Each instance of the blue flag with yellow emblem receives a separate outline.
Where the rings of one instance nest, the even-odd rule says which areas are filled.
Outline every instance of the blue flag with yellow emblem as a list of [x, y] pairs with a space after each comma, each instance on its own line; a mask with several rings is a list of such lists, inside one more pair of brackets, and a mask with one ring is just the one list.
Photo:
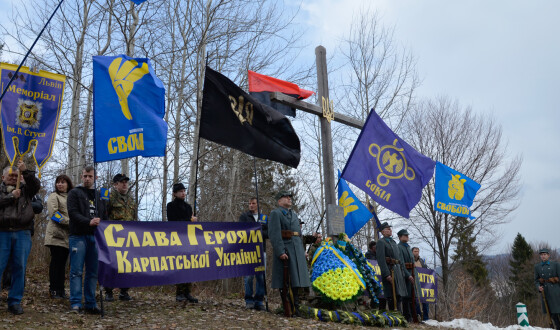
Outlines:
[[365, 123], [341, 176], [364, 191], [381, 205], [408, 219], [410, 212], [420, 200], [423, 187], [429, 182], [433, 175], [435, 163], [432, 159], [421, 154], [409, 145], [390, 129], [378, 115], [372, 109]]
[[363, 205], [351, 190], [346, 181], [340, 177], [340, 171], [339, 173], [338, 196], [338, 205], [344, 209], [345, 232], [349, 238], [352, 238], [373, 216], [366, 206]]
[[463, 217], [475, 218], [470, 215], [470, 208], [481, 185], [463, 174], [437, 161], [436, 165], [435, 188], [435, 199], [434, 204], [435, 210], [441, 212]]
[[62, 215], [58, 210], [57, 212], [55, 212], [51, 218], [51, 220], [56, 221], [54, 222], [60, 223], [63, 219], [64, 221], [64, 219]]
[[161, 81], [155, 75], [148, 58], [133, 58], [123, 55], [117, 56], [93, 56], [93, 85], [94, 93], [93, 97], [94, 125], [94, 156], [95, 162], [101, 162], [138, 156], [149, 157], [164, 155], [167, 135], [167, 124], [163, 119], [165, 111], [165, 90]]
[[109, 201], [110, 199], [110, 193], [109, 189], [105, 188], [101, 187], [103, 188], [100, 188], [100, 199], [102, 200]]

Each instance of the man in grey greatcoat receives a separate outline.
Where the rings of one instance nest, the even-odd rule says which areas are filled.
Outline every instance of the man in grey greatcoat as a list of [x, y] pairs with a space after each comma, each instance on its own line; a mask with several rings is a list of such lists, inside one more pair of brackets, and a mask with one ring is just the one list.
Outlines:
[[[539, 251], [541, 262], [535, 265], [534, 269], [535, 271], [535, 283], [540, 295], [544, 292], [550, 313], [556, 329], [560, 329], [560, 279], [559, 281], [560, 273], [560, 263], [549, 260], [550, 256], [550, 252], [548, 249], [544, 248]], [[546, 313], [546, 308], [543, 301], [543, 312]]]
[[291, 209], [292, 205], [292, 193], [287, 191], [280, 191], [276, 196], [279, 207], [275, 209], [270, 213], [268, 223], [268, 235], [273, 248], [273, 268], [271, 288], [275, 289], [282, 289], [284, 278], [283, 274], [284, 260], [289, 260], [289, 270], [291, 287], [295, 289], [293, 293], [294, 299], [297, 299], [297, 295], [298, 288], [303, 288], [311, 286], [309, 275], [307, 269], [306, 257], [301, 232], [300, 222], [296, 213]]
[[[404, 274], [406, 274], [406, 270], [403, 263], [402, 255], [397, 245], [391, 236], [392, 232], [391, 226], [385, 221], [379, 228], [379, 229], [383, 236], [377, 243], [376, 254], [379, 267], [380, 267], [383, 284], [385, 299], [380, 299], [380, 309], [385, 309], [385, 303], [387, 303], [387, 309], [394, 310], [395, 302], [399, 303], [402, 297], [407, 295], [406, 285], [404, 279]], [[393, 297], [393, 282], [395, 286], [394, 290], [397, 297]]]
[[398, 246], [401, 252], [403, 258], [404, 264], [404, 277], [406, 285], [407, 293], [406, 295], [402, 297], [402, 302], [403, 314], [409, 323], [412, 321], [412, 294], [414, 278], [412, 277], [414, 262], [414, 257], [411, 249], [408, 243], [409, 239], [409, 232], [405, 229], [401, 229], [397, 234], [399, 238], [399, 242]]

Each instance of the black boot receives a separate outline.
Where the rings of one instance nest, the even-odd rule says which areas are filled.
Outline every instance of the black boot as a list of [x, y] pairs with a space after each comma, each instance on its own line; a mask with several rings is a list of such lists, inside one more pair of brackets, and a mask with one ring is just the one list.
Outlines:
[[105, 301], [109, 302], [113, 302], [114, 300], [114, 298], [112, 290], [110, 291], [106, 291], [105, 296]]

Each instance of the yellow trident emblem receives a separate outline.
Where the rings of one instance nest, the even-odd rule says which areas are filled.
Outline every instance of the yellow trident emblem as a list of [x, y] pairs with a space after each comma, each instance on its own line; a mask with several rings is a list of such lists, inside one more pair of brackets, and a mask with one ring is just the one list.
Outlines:
[[[377, 182], [379, 186], [383, 187], [388, 185], [391, 179], [399, 179], [404, 176], [406, 179], [412, 181], [415, 177], [415, 173], [413, 169], [407, 166], [407, 162], [403, 152], [404, 149], [396, 146], [398, 140], [394, 139], [393, 145], [386, 145], [382, 147], [374, 143], [369, 146], [369, 152], [376, 160], [378, 168], [381, 172], [377, 177]], [[376, 151], [371, 150], [376, 148]]]
[[119, 57], [112, 61], [108, 69], [112, 84], [118, 96], [120, 106], [124, 116], [129, 120], [132, 120], [132, 116], [128, 104], [127, 98], [133, 89], [134, 83], [150, 72], [147, 63], [142, 63], [141, 67], [137, 67], [138, 63], [133, 60], [128, 60], [121, 64], [123, 59]]
[[329, 123], [333, 120], [334, 120], [334, 111], [333, 100], [329, 101], [329, 99], [323, 96], [322, 99], [322, 103], [323, 117], [326, 118]]

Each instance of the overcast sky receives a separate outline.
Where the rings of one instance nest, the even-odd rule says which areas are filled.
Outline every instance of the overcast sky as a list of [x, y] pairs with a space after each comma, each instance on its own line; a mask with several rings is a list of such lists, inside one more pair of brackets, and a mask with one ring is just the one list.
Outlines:
[[530, 243], [545, 242], [558, 249], [560, 226], [555, 206], [560, 206], [560, 142], [559, 115], [560, 75], [560, 34], [560, 1], [430, 1], [387, 0], [371, 1], [306, 0], [303, 5], [302, 21], [297, 22], [306, 28], [306, 37], [310, 40], [308, 52], [314, 54], [314, 47], [322, 43], [332, 53], [344, 34], [348, 33], [353, 14], [367, 3], [376, 9], [384, 25], [395, 28], [395, 41], [408, 48], [418, 60], [418, 70], [423, 83], [418, 90], [419, 96], [432, 97], [447, 95], [457, 100], [464, 106], [470, 105], [475, 112], [492, 114], [503, 128], [503, 137], [508, 143], [511, 156], [519, 154], [524, 158], [521, 172], [522, 188], [519, 207], [511, 217], [511, 223], [498, 228], [501, 239], [491, 253], [503, 253], [519, 231]]

